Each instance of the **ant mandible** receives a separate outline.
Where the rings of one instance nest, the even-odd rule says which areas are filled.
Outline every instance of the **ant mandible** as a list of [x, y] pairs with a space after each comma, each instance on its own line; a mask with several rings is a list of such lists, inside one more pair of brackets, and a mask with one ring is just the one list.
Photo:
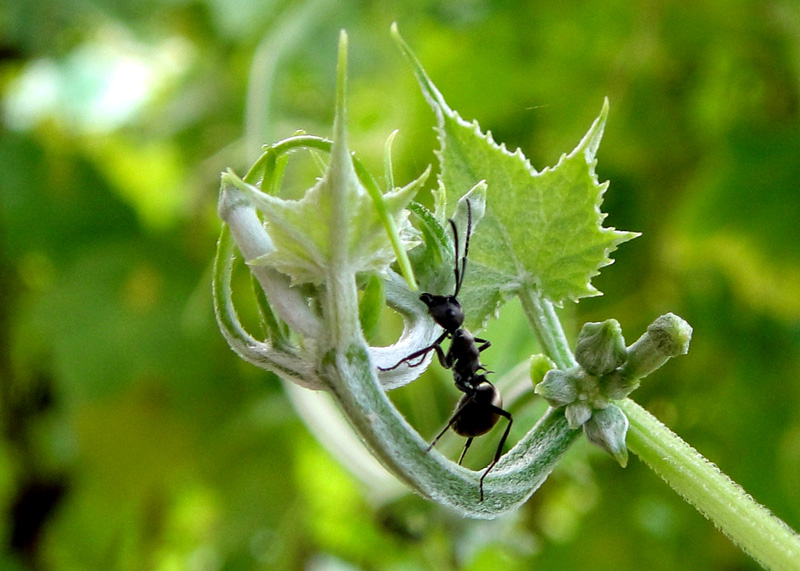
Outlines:
[[[502, 401], [499, 391], [488, 380], [485, 374], [478, 374], [479, 370], [487, 371], [480, 361], [480, 353], [492, 345], [489, 341], [474, 336], [463, 327], [464, 313], [457, 298], [463, 282], [466, 268], [472, 222], [471, 202], [466, 200], [468, 217], [463, 258], [459, 259], [458, 232], [453, 218], [448, 220], [454, 234], [455, 290], [452, 295], [438, 295], [423, 293], [419, 298], [428, 308], [428, 314], [445, 330], [432, 344], [410, 354], [391, 367], [379, 369], [385, 371], [394, 369], [406, 362], [410, 368], [419, 366], [430, 351], [434, 349], [442, 366], [453, 371], [455, 386], [464, 393], [446, 426], [433, 440], [426, 450], [430, 451], [446, 431], [451, 428], [458, 434], [468, 438], [458, 462], [459, 466], [474, 438], [490, 431], [497, 423], [501, 416], [508, 420], [508, 424], [501, 438], [493, 460], [485, 470], [479, 480], [480, 502], [484, 499], [483, 483], [487, 475], [499, 460], [513, 421], [511, 414], [502, 408]], [[440, 346], [448, 337], [452, 341], [446, 354]]]

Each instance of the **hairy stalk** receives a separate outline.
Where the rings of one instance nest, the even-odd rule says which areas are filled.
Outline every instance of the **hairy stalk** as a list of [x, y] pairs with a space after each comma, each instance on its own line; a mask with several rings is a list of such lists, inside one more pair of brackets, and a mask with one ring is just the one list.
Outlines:
[[322, 373], [331, 387], [333, 395], [361, 437], [384, 466], [396, 476], [421, 494], [469, 517], [492, 518], [518, 507], [543, 483], [558, 459], [579, 434], [569, 430], [562, 413], [551, 410], [537, 424], [501, 461], [485, 481], [486, 500], [479, 503], [478, 479], [481, 474], [459, 466], [436, 451], [426, 452], [427, 444], [400, 414], [380, 387], [369, 364], [366, 347], [357, 343], [330, 353], [324, 361]]
[[796, 569], [800, 558], [800, 537], [783, 522], [758, 503], [726, 475], [634, 401], [626, 399], [617, 403], [629, 418], [628, 447], [667, 482], [674, 490], [717, 526], [723, 533], [766, 568], [771, 569]]
[[559, 319], [551, 302], [530, 289], [521, 289], [518, 293], [523, 309], [542, 350], [551, 358], [558, 368], [566, 369], [578, 365], [571, 351]]

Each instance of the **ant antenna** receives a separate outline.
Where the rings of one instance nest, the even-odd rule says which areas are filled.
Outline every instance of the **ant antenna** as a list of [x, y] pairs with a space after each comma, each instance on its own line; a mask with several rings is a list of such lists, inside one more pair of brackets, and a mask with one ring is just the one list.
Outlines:
[[456, 257], [454, 273], [455, 273], [456, 285], [455, 291], [452, 297], [457, 297], [460, 291], [465, 275], [471, 230], [472, 221], [471, 204], [467, 198], [466, 202], [468, 219], [465, 238], [464, 254], [461, 259], [460, 269], [458, 257], [459, 249], [457, 228], [453, 219], [448, 219], [453, 230], [454, 236], [455, 255]]
[[459, 253], [459, 247], [458, 232], [454, 221], [451, 217], [448, 221], [450, 224], [453, 231], [454, 241], [454, 252], [455, 258], [454, 262], [455, 290], [453, 297], [457, 297], [460, 290], [461, 284], [463, 277], [463, 272], [460, 272], [458, 255]]

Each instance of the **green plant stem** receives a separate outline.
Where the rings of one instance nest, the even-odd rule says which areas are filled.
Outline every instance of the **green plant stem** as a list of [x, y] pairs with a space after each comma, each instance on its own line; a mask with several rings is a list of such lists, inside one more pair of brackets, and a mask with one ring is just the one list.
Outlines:
[[577, 365], [568, 343], [559, 319], [551, 302], [530, 289], [521, 289], [518, 293], [524, 311], [542, 349], [560, 369], [567, 369]]
[[617, 403], [629, 418], [630, 424], [627, 440], [628, 448], [656, 472], [679, 494], [716, 525], [723, 533], [766, 568], [778, 570], [798, 569], [800, 565], [800, 537], [764, 507], [756, 502], [737, 484], [638, 404], [628, 398]]

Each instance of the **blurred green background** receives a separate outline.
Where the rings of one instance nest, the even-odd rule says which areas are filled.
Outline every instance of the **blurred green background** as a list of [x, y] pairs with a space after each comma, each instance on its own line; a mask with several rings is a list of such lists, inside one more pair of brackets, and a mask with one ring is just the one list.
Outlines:
[[[616, 262], [593, 282], [605, 295], [567, 308], [565, 324], [572, 336], [583, 321], [617, 317], [631, 342], [660, 314], [672, 310], [695, 326], [691, 351], [646, 380], [634, 397], [795, 529], [800, 528], [800, 85], [800, 5], [796, 0], [586, 1], [381, 1], [176, 0], [5, 0], [0, 7], [0, 170], [0, 510], [0, 568], [61, 570], [440, 569], [689, 569], [744, 570], [759, 568], [634, 457], [625, 470], [582, 440], [522, 510], [491, 522], [467, 521], [413, 495], [382, 493], [351, 475], [308, 433], [277, 378], [238, 360], [219, 335], [211, 307], [210, 266], [220, 225], [215, 212], [219, 172], [230, 166], [242, 175], [261, 145], [302, 130], [321, 135], [331, 134], [338, 29], [350, 31], [350, 146], [380, 175], [384, 140], [397, 127], [395, 178], [405, 184], [433, 160], [433, 116], [387, 31], [394, 20], [452, 106], [543, 168], [574, 147], [609, 96], [611, 112], [597, 167], [600, 179], [612, 181], [604, 205], [609, 225], [644, 234], [615, 253]], [[394, 396], [426, 438], [442, 425], [457, 395], [447, 375], [433, 367], [426, 377]], [[512, 305], [486, 335], [494, 342], [485, 359], [494, 370], [505, 371], [535, 348]]]

